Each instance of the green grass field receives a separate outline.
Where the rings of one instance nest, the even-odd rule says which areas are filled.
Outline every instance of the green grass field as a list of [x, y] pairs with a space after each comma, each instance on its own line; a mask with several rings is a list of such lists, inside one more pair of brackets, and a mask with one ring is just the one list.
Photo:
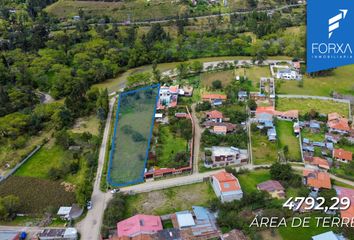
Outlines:
[[41, 149], [24, 164], [15, 172], [15, 176], [32, 177], [43, 179], [48, 179], [48, 172], [50, 168], [55, 167], [59, 167], [61, 163], [62, 159], [63, 159], [67, 156], [65, 151], [59, 146], [55, 146], [48, 148], [45, 146]]
[[311, 217], [309, 227], [301, 227], [295, 228], [297, 227], [291, 227], [291, 222], [288, 222], [288, 226], [286, 227], [283, 226], [278, 229], [279, 234], [280, 234], [283, 239], [284, 240], [297, 240], [301, 239], [302, 240], [311, 240], [311, 237], [319, 234], [333, 230], [335, 229], [331, 228], [327, 228], [319, 226], [318, 228], [316, 225], [316, 221], [315, 217], [318, 217], [322, 215], [312, 214], [311, 215], [307, 215]]
[[292, 161], [301, 161], [300, 145], [299, 140], [294, 134], [293, 129], [293, 122], [289, 121], [277, 121], [277, 125], [276, 127], [278, 138], [279, 143], [279, 147], [282, 149], [284, 146], [288, 146], [288, 147], [289, 153], [288, 151], [287, 157]]
[[254, 67], [246, 68], [239, 68], [235, 70], [235, 76], [247, 76], [248, 80], [252, 81], [252, 91], [259, 91], [259, 82], [261, 77], [271, 77], [271, 75], [270, 70], [268, 66], [252, 66]]
[[252, 147], [253, 163], [257, 165], [264, 164], [271, 164], [277, 161], [278, 158], [277, 147], [276, 143], [268, 141], [267, 135], [263, 135], [258, 131], [254, 132], [253, 131], [251, 137], [252, 143]]
[[303, 87], [299, 87], [297, 81], [283, 81], [279, 90], [277, 91], [281, 94], [293, 94], [302, 95], [325, 96], [329, 96], [332, 91], [347, 95], [354, 95], [354, 65], [349, 65], [341, 67], [335, 69], [332, 76], [321, 77], [311, 78], [304, 75], [304, 83]]
[[201, 84], [202, 86], [207, 88], [211, 88], [212, 86], [213, 81], [218, 80], [220, 80], [222, 84], [223, 87], [225, 87], [231, 83], [235, 78], [234, 77], [234, 71], [232, 70], [226, 70], [228, 71], [202, 73], [201, 76]]
[[316, 110], [318, 112], [322, 114], [326, 114], [334, 112], [336, 112], [342, 115], [347, 116], [348, 116], [349, 113], [348, 104], [336, 102], [329, 100], [309, 99], [287, 98], [279, 98], [276, 102], [276, 109], [280, 111], [292, 110], [296, 109], [300, 111], [300, 115], [302, 115], [312, 110]]
[[160, 144], [158, 146], [161, 150], [159, 153], [161, 154], [157, 156], [157, 166], [162, 167], [170, 166], [171, 160], [172, 162], [176, 153], [185, 152], [187, 148], [187, 141], [184, 139], [180, 137], [174, 136], [168, 126], [161, 126], [159, 130], [161, 131], [160, 133], [161, 139], [159, 140]]
[[127, 200], [126, 217], [129, 217], [133, 215], [137, 212], [144, 214], [149, 214], [160, 215], [172, 213], [179, 211], [191, 209], [192, 205], [206, 206], [207, 208], [209, 201], [210, 201], [216, 198], [216, 196], [209, 182], [203, 182], [184, 186], [176, 187], [163, 190], [148, 192], [150, 193], [143, 193], [129, 196]]
[[115, 145], [113, 149], [112, 161], [109, 166], [111, 183], [115, 185], [140, 181], [145, 168], [145, 163], [146, 151], [148, 147], [148, 141], [150, 137], [150, 131], [152, 122], [152, 118], [155, 110], [156, 96], [159, 88], [155, 87], [136, 92], [132, 94], [125, 94], [120, 96], [120, 102], [119, 117], [117, 122], [115, 122], [116, 134], [113, 138], [115, 138]]
[[301, 134], [302, 138], [306, 138], [311, 140], [314, 141], [323, 141], [325, 138], [325, 132], [321, 130], [320, 132], [310, 132], [312, 131], [308, 128], [305, 128], [301, 130]]
[[254, 191], [258, 191], [257, 188], [257, 184], [258, 184], [265, 181], [270, 180], [270, 175], [269, 170], [265, 169], [260, 169], [262, 170], [255, 170], [251, 172], [242, 174], [239, 174], [238, 177], [243, 192], [250, 193]]

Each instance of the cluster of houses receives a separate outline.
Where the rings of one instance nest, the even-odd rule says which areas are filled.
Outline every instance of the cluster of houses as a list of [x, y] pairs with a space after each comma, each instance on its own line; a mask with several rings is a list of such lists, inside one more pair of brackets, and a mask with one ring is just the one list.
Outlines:
[[[210, 154], [206, 154], [205, 157], [204, 165], [209, 168], [221, 167], [231, 165], [243, 164], [248, 162], [248, 151], [244, 149], [240, 149], [235, 147], [229, 146], [225, 147], [219, 146], [213, 146], [210, 148], [205, 148], [205, 152], [210, 152]], [[237, 125], [229, 122], [231, 120], [225, 117], [222, 112], [216, 109], [214, 109], [205, 113], [205, 120], [202, 124], [202, 126], [210, 131], [211, 133], [219, 135], [225, 135], [233, 133], [237, 129]], [[222, 104], [227, 98], [227, 96], [222, 94], [202, 94], [202, 100], [211, 102], [213, 106], [217, 106]]]
[[[312, 141], [306, 138], [303, 138], [302, 143], [303, 156], [305, 161], [311, 159], [315, 154], [316, 148], [319, 148], [322, 156], [330, 163], [333, 164], [333, 159], [339, 162], [346, 163], [352, 161], [352, 152], [345, 150], [341, 148], [335, 148], [335, 144], [342, 138], [346, 138], [350, 141], [352, 130], [347, 119], [341, 116], [337, 113], [329, 113], [328, 116], [327, 123], [326, 125], [328, 130], [323, 141]], [[320, 132], [322, 122], [312, 120], [307, 122], [300, 122], [300, 129], [309, 128], [311, 133], [316, 133]]]
[[[204, 207], [198, 206], [192, 206], [192, 210], [185, 210], [166, 215], [159, 216], [139, 214], [121, 221], [117, 223], [117, 228], [110, 240], [194, 240], [203, 239], [242, 240], [249, 239], [240, 231], [235, 229], [227, 233], [221, 233], [216, 221], [217, 214]], [[211, 176], [210, 181], [213, 189], [217, 197], [224, 203], [242, 199], [243, 193], [239, 180], [233, 175], [224, 171], [221, 171]], [[270, 180], [257, 185], [258, 190], [267, 192], [274, 198], [285, 198], [284, 187], [277, 181]], [[164, 228], [163, 221], [168, 221], [172, 223], [172, 227]]]
[[256, 109], [255, 113], [255, 117], [253, 121], [257, 122], [257, 128], [260, 129], [267, 129], [267, 134], [269, 142], [270, 141], [276, 141], [277, 137], [277, 135], [274, 123], [274, 118], [276, 118], [280, 120], [295, 121], [298, 119], [299, 115], [299, 111], [297, 110], [281, 111], [277, 111], [273, 106], [269, 106], [263, 107], [261, 106]]
[[78, 233], [76, 229], [72, 228], [68, 227], [70, 228], [45, 228], [41, 230], [35, 231], [26, 232], [24, 227], [23, 231], [7, 230], [0, 230], [0, 239], [3, 240], [18, 240], [22, 239], [51, 240], [75, 240], [79, 239]]

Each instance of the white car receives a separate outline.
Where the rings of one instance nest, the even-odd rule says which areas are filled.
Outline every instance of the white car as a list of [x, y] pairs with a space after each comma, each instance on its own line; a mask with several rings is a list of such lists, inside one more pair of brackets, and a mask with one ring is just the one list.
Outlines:
[[120, 189], [113, 189], [110, 191], [113, 195], [114, 194], [120, 191]]
[[88, 201], [87, 204], [87, 209], [90, 210], [91, 210], [93, 206], [92, 205], [92, 201]]

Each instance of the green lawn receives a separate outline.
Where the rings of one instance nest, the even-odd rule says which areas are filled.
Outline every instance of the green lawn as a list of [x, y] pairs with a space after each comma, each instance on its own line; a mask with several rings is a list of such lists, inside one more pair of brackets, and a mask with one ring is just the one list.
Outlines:
[[172, 213], [179, 211], [191, 209], [192, 205], [206, 206], [207, 208], [209, 201], [210, 201], [216, 198], [216, 196], [209, 182], [203, 182], [184, 186], [176, 187], [163, 190], [156, 191], [152, 191], [148, 193], [143, 193], [129, 196], [127, 200], [126, 217], [130, 217], [136, 213], [160, 215]]
[[279, 145], [279, 149], [283, 149], [284, 146], [288, 146], [289, 151], [286, 157], [292, 161], [301, 161], [300, 145], [299, 140], [294, 134], [293, 127], [293, 122], [289, 121], [277, 121], [277, 125], [276, 128], [278, 137]]
[[325, 134], [324, 129], [320, 129], [322, 130], [319, 132], [310, 132], [312, 131], [308, 128], [305, 128], [301, 130], [301, 134], [302, 138], [306, 138], [311, 140], [314, 141], [323, 141], [325, 138]]
[[257, 184], [258, 184], [265, 181], [270, 180], [270, 174], [268, 169], [262, 169], [260, 170], [254, 170], [254, 171], [238, 175], [238, 178], [240, 182], [241, 187], [244, 192], [249, 193], [255, 191], [257, 191]]
[[159, 151], [160, 156], [157, 156], [157, 166], [162, 167], [170, 166], [169, 165], [174, 158], [176, 154], [181, 152], [185, 152], [187, 148], [187, 142], [184, 138], [178, 137], [173, 134], [168, 126], [162, 126], [159, 128], [160, 134], [159, 132], [161, 139], [159, 140], [160, 144], [158, 145], [158, 149], [159, 147], [161, 151]]
[[249, 68], [240, 68], [236, 69], [235, 74], [235, 76], [247, 76], [248, 79], [252, 81], [252, 90], [254, 91], [258, 91], [259, 89], [259, 82], [261, 77], [271, 77], [271, 75], [270, 70], [268, 66], [253, 66]]
[[349, 113], [348, 104], [336, 102], [329, 100], [307, 99], [283, 98], [279, 98], [276, 102], [276, 109], [280, 111], [292, 110], [296, 110], [296, 109], [300, 111], [300, 115], [302, 115], [313, 110], [315, 110], [320, 113], [325, 114], [336, 112], [342, 115], [347, 116], [348, 116]]
[[251, 136], [252, 144], [252, 149], [253, 163], [257, 165], [262, 164], [271, 164], [277, 161], [278, 158], [277, 147], [276, 143], [268, 141], [268, 139], [266, 135], [262, 135], [259, 131], [253, 131]]
[[23, 165], [16, 171], [15, 176], [34, 177], [44, 179], [48, 179], [48, 172], [50, 168], [55, 167], [59, 167], [61, 163], [62, 159], [66, 158], [66, 153], [60, 146], [55, 146], [48, 148], [44, 146], [33, 156]]
[[288, 226], [286, 227], [283, 226], [278, 229], [278, 231], [283, 239], [284, 240], [311, 240], [311, 237], [319, 234], [333, 230], [335, 229], [331, 228], [326, 228], [319, 226], [318, 228], [316, 225], [316, 221], [315, 217], [318, 217], [322, 215], [313, 214], [309, 215], [307, 215], [311, 217], [310, 223], [310, 227], [301, 227], [295, 228], [297, 227], [291, 227], [291, 222], [288, 222]]
[[335, 69], [332, 76], [320, 77], [312, 78], [305, 76], [304, 79], [304, 87], [298, 87], [298, 81], [283, 81], [279, 90], [277, 91], [281, 94], [293, 94], [302, 95], [325, 96], [330, 96], [330, 93], [333, 91], [343, 94], [353, 95], [354, 93], [353, 86], [354, 88], [354, 65], [350, 65], [341, 67]]

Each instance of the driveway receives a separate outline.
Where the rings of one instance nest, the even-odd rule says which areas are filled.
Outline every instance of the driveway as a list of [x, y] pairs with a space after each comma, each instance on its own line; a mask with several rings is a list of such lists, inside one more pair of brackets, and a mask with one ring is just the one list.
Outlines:
[[198, 166], [200, 157], [199, 152], [200, 154], [200, 146], [202, 130], [199, 124], [199, 121], [196, 115], [196, 109], [195, 111], [196, 105], [195, 103], [191, 105], [192, 112], [191, 114], [193, 119], [194, 125], [194, 137], [193, 156], [193, 173], [198, 173], [199, 171]]
[[112, 193], [105, 193], [100, 190], [101, 175], [104, 166], [106, 149], [107, 149], [109, 135], [112, 116], [113, 109], [116, 98], [111, 98], [109, 105], [109, 111], [106, 123], [102, 142], [99, 154], [97, 172], [94, 184], [94, 187], [92, 195], [91, 200], [93, 204], [93, 209], [89, 210], [85, 218], [80, 222], [76, 226], [81, 235], [81, 239], [88, 240], [95, 240], [99, 239], [101, 226], [102, 225], [103, 215], [107, 204], [112, 197]]

